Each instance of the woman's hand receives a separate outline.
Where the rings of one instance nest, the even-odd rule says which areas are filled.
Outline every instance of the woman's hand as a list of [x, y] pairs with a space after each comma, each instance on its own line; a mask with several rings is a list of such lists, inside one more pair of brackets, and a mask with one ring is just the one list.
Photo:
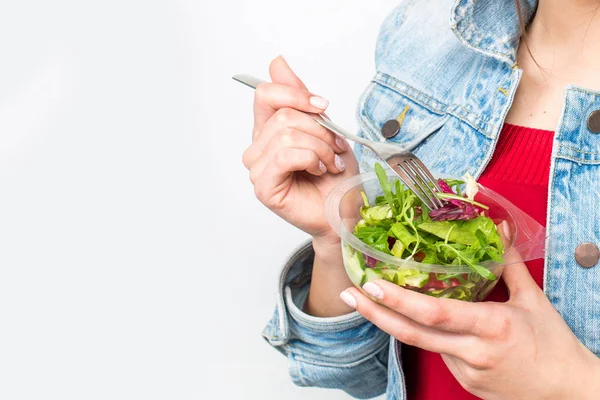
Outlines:
[[376, 304], [353, 287], [340, 294], [342, 299], [379, 327], [404, 343], [442, 354], [444, 361], [452, 373], [464, 388], [475, 395], [485, 399], [596, 399], [600, 390], [600, 360], [578, 340], [535, 282], [524, 263], [518, 262], [506, 267], [502, 276], [510, 292], [510, 300], [505, 303], [472, 303], [449, 299], [439, 299], [407, 290], [388, 282], [381, 280], [365, 284], [363, 289], [383, 305]]
[[285, 220], [314, 237], [314, 241], [333, 246], [339, 240], [326, 221], [324, 214], [324, 201], [330, 190], [342, 180], [358, 173], [358, 165], [349, 145], [346, 141], [323, 127], [302, 111], [312, 113], [322, 113], [329, 106], [327, 101], [310, 93], [302, 82], [293, 72], [283, 58], [278, 57], [270, 64], [270, 73], [273, 83], [265, 83], [258, 86], [255, 94], [254, 111], [255, 120], [251, 144], [243, 155], [243, 162], [250, 172], [250, 179], [254, 185], [256, 197], [266, 206]]

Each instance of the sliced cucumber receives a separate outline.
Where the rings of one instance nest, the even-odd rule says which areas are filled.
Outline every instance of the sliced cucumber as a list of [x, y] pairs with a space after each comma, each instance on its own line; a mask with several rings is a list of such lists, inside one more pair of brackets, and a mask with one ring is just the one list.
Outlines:
[[438, 290], [434, 290], [422, 292], [424, 294], [429, 295], [435, 297], [440, 297], [440, 296], [444, 291], [444, 289], [436, 289]]
[[383, 205], [379, 205], [368, 207], [361, 207], [360, 212], [362, 217], [368, 224], [372, 225], [376, 225], [380, 222], [384, 220], [393, 218], [393, 212], [389, 204], [385, 204]]
[[362, 255], [356, 252], [352, 254], [347, 254], [344, 260], [345, 265], [347, 273], [352, 282], [356, 284], [356, 285], [360, 285], [363, 280], [365, 273], [361, 265], [360, 258], [362, 258]]
[[421, 288], [426, 285], [429, 281], [429, 274], [425, 273], [419, 273], [414, 275], [406, 276], [404, 278], [404, 285], [408, 285], [414, 287]]
[[375, 270], [370, 268], [366, 268], [365, 270], [366, 278], [367, 281], [373, 281], [371, 280], [381, 279], [383, 275], [381, 272]]
[[395, 257], [402, 258], [405, 248], [401, 241], [400, 240], [396, 240], [391, 250], [391, 252]]
[[390, 281], [399, 285], [404, 286], [408, 285], [420, 288], [427, 284], [429, 280], [429, 274], [420, 272], [415, 270], [407, 269], [383, 269], [383, 274], [391, 277]]

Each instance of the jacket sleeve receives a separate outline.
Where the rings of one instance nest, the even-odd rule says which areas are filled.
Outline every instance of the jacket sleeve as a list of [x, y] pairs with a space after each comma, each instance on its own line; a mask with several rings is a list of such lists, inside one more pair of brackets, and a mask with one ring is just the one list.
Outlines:
[[356, 398], [371, 398], [385, 393], [387, 382], [387, 363], [389, 347], [389, 336], [356, 312], [338, 317], [320, 318], [305, 314], [302, 310], [309, 291], [314, 255], [311, 243], [307, 243], [298, 249], [289, 260], [282, 271], [279, 283], [277, 304], [273, 317], [263, 331], [264, 339], [288, 358], [289, 373], [294, 383], [300, 386], [309, 386], [341, 389]]

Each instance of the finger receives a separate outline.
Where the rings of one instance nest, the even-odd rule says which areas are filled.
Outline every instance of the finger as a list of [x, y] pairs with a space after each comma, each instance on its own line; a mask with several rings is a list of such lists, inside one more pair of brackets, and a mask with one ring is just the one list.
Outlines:
[[258, 161], [254, 165], [252, 169], [252, 175], [258, 175], [262, 174], [272, 158], [278, 154], [283, 148], [290, 148], [310, 150], [316, 154], [318, 158], [325, 166], [325, 170], [335, 174], [344, 171], [346, 167], [343, 161], [327, 143], [309, 134], [299, 131], [287, 129], [278, 135], [270, 142]]
[[298, 130], [309, 134], [325, 142], [334, 149], [335, 153], [341, 153], [349, 149], [349, 145], [338, 136], [333, 133], [319, 124], [306, 114], [290, 108], [282, 108], [275, 113], [265, 124], [262, 130], [255, 138], [252, 144], [243, 155], [243, 163], [249, 170], [261, 155], [270, 141], [278, 134], [287, 129]]
[[363, 289], [387, 307], [424, 326], [444, 331], [479, 336], [486, 336], [491, 328], [495, 324], [493, 320], [494, 315], [490, 310], [488, 304], [478, 304], [457, 300], [427, 296], [398, 286], [392, 283], [382, 280], [375, 280], [364, 285]]
[[[355, 288], [351, 288], [343, 292], [348, 294], [355, 299], [356, 309], [360, 314], [380, 328], [396, 338], [403, 343], [421, 348], [429, 351], [456, 356], [460, 356], [460, 352], [473, 342], [473, 337], [442, 331], [421, 325], [409, 318], [377, 303], [371, 300], [362, 294]], [[344, 294], [341, 294], [342, 299], [346, 301]]]
[[528, 298], [532, 295], [537, 295], [541, 290], [531, 275], [526, 265], [522, 261], [505, 266], [502, 276], [509, 293], [510, 300], [515, 301], [523, 300]]
[[505, 266], [503, 270], [502, 278], [507, 286], [511, 299], [519, 297], [527, 293], [537, 292], [541, 290], [531, 275], [525, 263], [523, 262], [519, 252], [514, 249], [509, 249], [510, 239], [509, 241], [510, 230], [507, 222], [503, 221], [499, 226], [498, 232], [499, 232], [505, 248], [508, 249], [503, 256]]
[[278, 206], [287, 193], [292, 173], [298, 171], [305, 171], [316, 176], [320, 176], [326, 172], [325, 166], [319, 159], [316, 153], [310, 150], [305, 149], [287, 148], [282, 148], [269, 160], [268, 164], [260, 173], [256, 173], [254, 167], [250, 172], [250, 178], [254, 185], [256, 197], [268, 207], [273, 208]]
[[318, 114], [324, 111], [328, 105], [328, 101], [305, 90], [299, 89], [284, 85], [273, 83], [260, 83], [255, 90], [254, 113], [254, 118], [255, 124], [253, 132], [253, 137], [261, 130], [265, 123], [278, 109], [285, 108], [292, 108], [306, 112]]
[[287, 62], [282, 56], [277, 56], [271, 63], [269, 67], [269, 72], [272, 82], [292, 87], [303, 90], [308, 91], [307, 87], [293, 71]]
[[346, 142], [339, 140], [341, 138], [315, 121], [311, 116], [292, 108], [282, 108], [277, 111], [265, 124], [263, 129], [255, 141], [263, 146], [270, 141], [275, 134], [285, 128], [290, 128], [306, 132], [328, 143], [333, 148], [340, 153], [349, 149], [349, 146], [345, 146]]

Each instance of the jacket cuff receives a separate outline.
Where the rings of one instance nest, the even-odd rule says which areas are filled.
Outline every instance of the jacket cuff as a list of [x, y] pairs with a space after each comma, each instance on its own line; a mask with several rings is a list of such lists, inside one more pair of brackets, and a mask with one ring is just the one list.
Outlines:
[[[299, 247], [286, 264], [281, 273], [278, 286], [277, 307], [271, 320], [264, 330], [263, 335], [270, 344], [285, 354], [294, 353], [295, 358], [325, 365], [342, 363], [347, 366], [361, 362], [366, 357], [371, 356], [387, 346], [389, 336], [372, 324], [357, 312], [335, 317], [324, 318], [311, 316], [302, 311], [309, 292], [314, 258], [313, 242], [308, 242]], [[351, 343], [353, 351], [349, 353], [343, 345]]]

